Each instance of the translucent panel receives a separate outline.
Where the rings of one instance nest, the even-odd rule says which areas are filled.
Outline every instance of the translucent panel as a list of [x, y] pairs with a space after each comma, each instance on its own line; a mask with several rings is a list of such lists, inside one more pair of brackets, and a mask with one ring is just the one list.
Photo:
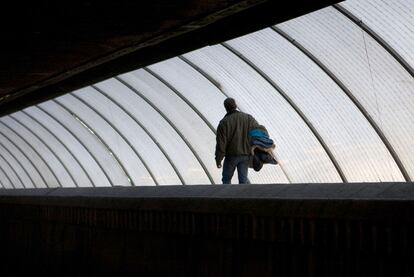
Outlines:
[[40, 163], [44, 163], [49, 172], [46, 174], [52, 173], [45, 179], [51, 181], [46, 183], [50, 187], [75, 187], [73, 181], [62, 164], [51, 151], [47, 148], [45, 144], [29, 131], [26, 127], [15, 120], [11, 116], [6, 116], [1, 119], [1, 121], [13, 130], [17, 134], [25, 140], [30, 147], [34, 154], [38, 155]]
[[[405, 181], [392, 157], [377, 134], [363, 115], [340, 87], [313, 62], [289, 42], [270, 28], [229, 42], [229, 44], [254, 63], [281, 88], [298, 107], [314, 127], [332, 153], [349, 182], [386, 181]], [[387, 170], [383, 170], [384, 163], [388, 166]]]
[[0, 178], [0, 189], [5, 189], [5, 188]]
[[[215, 128], [223, 117], [225, 110], [223, 106], [223, 102], [226, 97], [226, 95], [210, 81], [189, 64], [178, 58], [174, 58], [151, 66], [150, 69], [159, 75], [181, 93], [187, 100], [191, 102], [194, 106]], [[271, 170], [265, 173], [265, 169], [261, 170], [261, 172], [256, 174], [252, 172], [249, 176], [250, 182], [255, 183], [284, 182], [287, 180], [282, 171], [279, 168], [277, 177], [274, 173], [277, 171]], [[237, 174], [235, 173], [231, 183], [237, 183]], [[276, 169], [273, 167], [269, 167], [269, 169]], [[219, 79], [214, 81], [218, 83]]]
[[215, 127], [217, 127], [219, 122], [222, 118], [225, 111], [223, 103], [226, 97], [218, 88], [191, 66], [178, 58], [174, 58], [154, 65], [149, 67], [150, 69], [158, 74], [182, 94], [182, 96], [192, 103], [197, 110]]
[[[112, 91], [111, 96], [120, 105], [126, 110], [138, 121], [143, 125], [163, 149], [170, 159], [182, 177], [186, 184], [204, 184], [209, 183], [207, 176], [201, 167], [196, 158], [183, 140], [169, 123], [152, 107], [137, 94], [117, 80], [109, 80], [105, 82], [105, 89]], [[127, 74], [121, 77], [126, 80], [134, 80], [133, 75]]]
[[341, 3], [346, 9], [353, 13], [356, 17], [360, 19], [387, 42], [391, 47], [397, 51], [399, 55], [409, 63], [414, 68], [414, 54], [412, 50], [414, 47], [414, 0], [389, 0], [385, 1], [371, 0], [357, 1], [359, 0], [349, 0]]
[[[396, 152], [410, 176], [414, 179], [414, 160], [411, 154], [414, 150], [414, 116], [412, 107], [414, 107], [414, 84], [412, 78], [395, 59], [370, 37], [348, 19], [332, 8], [328, 8], [280, 25], [281, 28], [305, 47], [327, 66], [347, 87], [367, 111], [381, 129]], [[385, 161], [381, 170], [393, 172], [394, 164]]]
[[46, 164], [39, 154], [34, 150], [33, 146], [29, 145], [20, 135], [6, 124], [2, 121], [6, 118], [4, 116], [0, 122], [0, 131], [4, 137], [22, 152], [25, 153], [25, 157], [29, 159], [33, 166], [35, 166], [38, 173], [40, 174], [42, 179], [41, 186], [54, 187], [59, 187], [59, 183], [58, 181], [51, 171], [48, 164]]
[[34, 187], [34, 183], [26, 170], [22, 165], [23, 161], [19, 161], [15, 158], [10, 150], [3, 147], [2, 143], [0, 141], [0, 156], [6, 161], [7, 161], [14, 170], [19, 177], [24, 187], [28, 188], [32, 188]]
[[8, 176], [3, 169], [0, 163], [0, 181], [3, 188], [8, 189], [12, 189], [14, 188], [12, 183]]
[[[93, 132], [105, 143], [118, 162], [123, 172], [124, 178], [128, 177], [129, 179], [130, 185], [155, 185], [154, 181], [143, 165], [140, 159], [133, 151], [130, 145], [121, 137], [119, 133], [115, 130], [99, 115], [78, 99], [71, 95], [66, 95], [58, 98], [57, 100], [78, 116], [86, 125], [91, 126], [88, 128], [93, 128]], [[101, 99], [97, 98], [93, 100], [95, 106], [103, 106], [100, 108], [107, 108], [104, 102], [100, 102]], [[92, 88], [87, 88], [76, 91], [75, 94], [78, 95], [90, 92]]]
[[33, 181], [35, 186], [39, 188], [47, 187], [45, 181], [39, 170], [30, 158], [28, 152], [25, 152], [25, 149], [20, 147], [17, 142], [11, 139], [5, 135], [7, 131], [4, 126], [0, 125], [0, 145], [1, 145], [10, 152], [10, 154], [18, 160], [23, 165], [26, 170], [30, 175]]
[[276, 155], [284, 170], [292, 182], [339, 182], [340, 178], [329, 158], [321, 146], [305, 124], [292, 108], [269, 83], [264, 80], [257, 72], [228, 50], [221, 46], [215, 46], [206, 48], [184, 55], [190, 60], [219, 82], [226, 94], [234, 97], [243, 111], [250, 113], [257, 119], [259, 123], [265, 125], [278, 147]]
[[[90, 130], [71, 114], [59, 105], [51, 100], [40, 105], [44, 109], [51, 114], [62, 124], [71, 131], [96, 159], [100, 166], [105, 172], [106, 175], [109, 179], [111, 185], [122, 185], [129, 186], [129, 183], [124, 173], [115, 160], [106, 149], [91, 132]], [[103, 183], [95, 183], [96, 186], [108, 186], [107, 182]]]
[[[221, 119], [224, 111], [223, 103], [225, 96], [215, 85], [190, 65], [178, 58], [174, 58], [154, 65], [149, 68], [165, 80], [180, 93], [182, 97], [191, 103], [207, 121], [214, 130], [215, 131], [216, 127]], [[237, 179], [235, 175], [231, 183], [235, 183]], [[220, 179], [215, 182], [221, 182]]]
[[[123, 75], [122, 78], [130, 84], [141, 93], [165, 115], [179, 131], [198, 154], [201, 160], [216, 183], [220, 183], [220, 172], [216, 167], [214, 159], [215, 139], [215, 135], [195, 112], [181, 99], [172, 91], [152, 75], [143, 70], [139, 70], [132, 73]], [[199, 175], [200, 183], [206, 183], [207, 180], [204, 179], [205, 174], [203, 168], [198, 165], [190, 169], [195, 177]]]
[[0, 166], [1, 170], [3, 170], [5, 175], [7, 176], [7, 180], [10, 182], [14, 189], [15, 188], [24, 188], [24, 186], [23, 184], [18, 177], [15, 172], [11, 167], [9, 163], [0, 155]]
[[[78, 186], [81, 187], [85, 186], [89, 187], [94, 185], [99, 186], [110, 186], [110, 184], [104, 173], [91, 155], [79, 141], [65, 128], [59, 122], [37, 107], [31, 107], [24, 110], [30, 115], [30, 116], [39, 122], [57, 137], [77, 159], [92, 180], [92, 184], [88, 179], [84, 178], [86, 174], [80, 168], [76, 176]], [[59, 112], [64, 114], [64, 111]]]
[[61, 182], [64, 187], [80, 186], [84, 186], [88, 187], [92, 186], [87, 176], [84, 171], [68, 150], [47, 130], [43, 126], [37, 122], [32, 118], [26, 114], [22, 112], [17, 112], [11, 116], [23, 124], [39, 137], [42, 141], [47, 143], [48, 148], [59, 158], [59, 163], [63, 164], [65, 168], [65, 172], [59, 172], [58, 178], [64, 178], [66, 182]]
[[[144, 161], [152, 173], [159, 184], [174, 184], [176, 185], [181, 183], [177, 175], [169, 162], [154, 142], [142, 128], [118, 106], [108, 98], [93, 88], [89, 88], [75, 93], [77, 95], [89, 104], [94, 106], [105, 118], [107, 118], [128, 141], [138, 154]], [[112, 79], [104, 83], [99, 84], [96, 86], [105, 91], [109, 91], [113, 94], [118, 94], [121, 92], [112, 90], [110, 85], [105, 85], [111, 82], [118, 82]], [[143, 178], [148, 178], [144, 174]]]

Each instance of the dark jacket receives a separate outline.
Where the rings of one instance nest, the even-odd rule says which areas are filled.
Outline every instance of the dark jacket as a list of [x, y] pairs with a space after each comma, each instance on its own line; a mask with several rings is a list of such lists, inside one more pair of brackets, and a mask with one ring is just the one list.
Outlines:
[[258, 127], [259, 125], [255, 119], [250, 115], [236, 110], [228, 113], [225, 116], [220, 122], [217, 128], [216, 145], [215, 159], [217, 164], [220, 164], [224, 156], [243, 155], [249, 155], [251, 150], [250, 141], [249, 143], [248, 133], [250, 129]]

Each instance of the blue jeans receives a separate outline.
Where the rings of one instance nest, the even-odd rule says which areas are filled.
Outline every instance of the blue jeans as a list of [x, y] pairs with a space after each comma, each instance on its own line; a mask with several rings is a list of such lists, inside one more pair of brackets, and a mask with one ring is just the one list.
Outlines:
[[223, 184], [231, 184], [231, 180], [233, 176], [235, 169], [237, 168], [239, 184], [247, 184], [248, 182], [248, 176], [249, 156], [247, 155], [236, 155], [234, 156], [226, 156], [224, 162], [223, 166], [222, 179]]

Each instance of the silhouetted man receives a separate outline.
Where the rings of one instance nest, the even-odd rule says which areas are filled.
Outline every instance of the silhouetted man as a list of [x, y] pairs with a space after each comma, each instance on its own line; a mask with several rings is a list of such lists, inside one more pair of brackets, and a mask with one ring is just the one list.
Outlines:
[[224, 106], [227, 112], [223, 119], [220, 122], [217, 129], [215, 158], [217, 167], [221, 169], [221, 162], [225, 157], [223, 166], [222, 179], [223, 184], [230, 184], [235, 170], [237, 168], [239, 184], [248, 183], [248, 177], [249, 157], [251, 149], [248, 136], [249, 129], [256, 128], [260, 125], [251, 115], [238, 111], [236, 103], [233, 98], [227, 98], [224, 102]]

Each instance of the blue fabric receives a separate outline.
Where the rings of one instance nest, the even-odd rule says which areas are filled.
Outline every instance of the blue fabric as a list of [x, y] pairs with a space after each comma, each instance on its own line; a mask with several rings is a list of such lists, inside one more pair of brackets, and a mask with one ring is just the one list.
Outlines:
[[270, 139], [266, 131], [262, 130], [264, 129], [255, 128], [255, 129], [250, 130], [248, 134], [250, 138], [250, 144], [253, 145], [259, 145], [265, 148], [271, 148], [274, 143], [272, 139]]
[[[268, 133], [264, 130], [260, 128], [256, 128], [249, 131], [250, 143], [251, 146], [259, 146], [266, 149], [271, 149], [274, 145], [274, 141], [268, 137]], [[260, 171], [264, 163], [277, 164], [277, 162], [272, 155], [264, 151], [258, 150], [260, 149], [255, 149], [254, 154], [252, 158], [252, 166], [255, 171]]]
[[263, 138], [257, 139], [259, 138], [255, 138], [251, 140], [250, 144], [252, 145], [256, 145], [260, 146], [264, 148], [270, 148], [272, 147], [274, 143], [272, 139], [267, 138]]
[[222, 180], [223, 184], [231, 184], [231, 180], [234, 174], [235, 169], [237, 168], [239, 184], [247, 184], [248, 182], [248, 172], [249, 160], [249, 156], [245, 155], [237, 155], [235, 156], [226, 156], [223, 165]]
[[260, 137], [264, 138], [268, 137], [267, 133], [263, 130], [261, 129], [256, 129], [258, 128], [250, 130], [248, 134], [250, 136], [248, 137], [255, 138], [262, 138]]

